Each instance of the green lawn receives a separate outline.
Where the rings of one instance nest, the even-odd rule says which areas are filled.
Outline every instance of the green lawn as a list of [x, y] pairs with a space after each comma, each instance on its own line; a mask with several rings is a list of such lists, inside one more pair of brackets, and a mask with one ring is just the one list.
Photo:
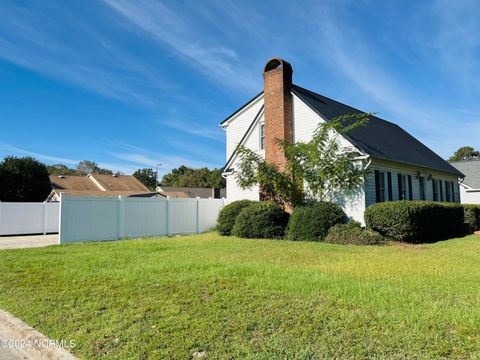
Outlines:
[[209, 233], [195, 236], [67, 245], [34, 249], [0, 250], [0, 307], [19, 317], [53, 339], [75, 339], [78, 346], [72, 352], [82, 358], [173, 358], [188, 359], [196, 351], [204, 351], [209, 358], [293, 359], [316, 358], [480, 358], [480, 236], [471, 236], [428, 245], [411, 246], [357, 247], [317, 243], [240, 239]]

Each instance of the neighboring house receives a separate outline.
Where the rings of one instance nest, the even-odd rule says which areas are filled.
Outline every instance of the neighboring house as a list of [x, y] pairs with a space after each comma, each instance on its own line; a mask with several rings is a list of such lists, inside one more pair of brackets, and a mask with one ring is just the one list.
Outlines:
[[[338, 137], [341, 148], [357, 152], [359, 163], [369, 170], [361, 189], [337, 199], [332, 199], [343, 207], [348, 216], [363, 223], [363, 215], [365, 208], [376, 202], [402, 200], [426, 200], [459, 202], [460, 198], [459, 194], [458, 179], [464, 175], [423, 144], [397, 125], [375, 117], [364, 126], [358, 127], [346, 135]], [[265, 158], [268, 162], [283, 166], [285, 159], [276, 142], [277, 138], [296, 142], [309, 141], [318, 124], [344, 114], [361, 113], [361, 111], [293, 84], [291, 64], [281, 59], [271, 59], [266, 65], [264, 71], [264, 90], [226, 119], [219, 125], [226, 130], [226, 150], [227, 160], [223, 175], [227, 181], [227, 201], [243, 199], [260, 200], [260, 195], [258, 186], [243, 191], [236, 182], [235, 175], [237, 164], [236, 148], [240, 145], [250, 148]]]
[[460, 188], [460, 192], [461, 202], [465, 204], [480, 204], [480, 159], [476, 159], [474, 160], [470, 160], [454, 162], [451, 162], [452, 165], [465, 175], [465, 177], [459, 184]]
[[226, 196], [226, 192], [225, 188], [199, 188], [177, 187], [169, 187], [159, 186], [155, 189], [163, 195], [173, 198], [222, 198]]
[[153, 197], [164, 196], [156, 192], [152, 192], [136, 178], [132, 176], [122, 175], [108, 175], [90, 174], [86, 176], [54, 175], [50, 175], [50, 179], [52, 186], [52, 191], [47, 198], [47, 201], [59, 201], [61, 193], [73, 196], [118, 196]]

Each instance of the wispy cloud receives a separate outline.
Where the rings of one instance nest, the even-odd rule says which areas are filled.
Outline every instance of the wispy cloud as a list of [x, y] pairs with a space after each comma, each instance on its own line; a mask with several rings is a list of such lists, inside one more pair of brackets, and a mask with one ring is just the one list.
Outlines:
[[235, 50], [220, 44], [207, 44], [198, 33], [198, 29], [188, 23], [185, 19], [161, 2], [148, 0], [131, 1], [125, 0], [102, 0], [106, 4], [147, 34], [161, 45], [168, 48], [178, 55], [186, 64], [202, 71], [209, 77], [227, 87], [247, 92], [257, 91], [259, 81], [255, 73], [243, 66]]
[[43, 161], [72, 165], [76, 164], [80, 161], [73, 159], [60, 157], [41, 153], [21, 148], [4, 143], [0, 143], [0, 154], [3, 153], [3, 156], [11, 155], [18, 156], [28, 156], [33, 157], [39, 160]]
[[42, 12], [5, 2], [0, 5], [0, 57], [21, 66], [60, 80], [75, 84], [99, 94], [122, 101], [150, 106], [158, 102], [158, 94], [174, 87], [157, 69], [136, 56], [102, 33], [96, 25], [85, 21], [69, 13], [68, 8], [57, 5], [51, 7], [47, 4], [42, 4]]
[[[427, 48], [430, 50], [434, 48], [436, 61], [441, 63], [441, 68], [455, 85], [459, 84], [463, 86], [464, 90], [478, 99], [478, 94], [480, 91], [480, 84], [477, 79], [480, 75], [480, 63], [478, 60], [480, 57], [480, 24], [479, 20], [480, 8], [480, 2], [473, 0], [437, 0], [429, 7], [429, 11], [433, 12], [436, 21], [430, 25], [430, 29], [427, 33], [433, 41]], [[422, 40], [428, 40], [423, 37]]]
[[159, 172], [162, 174], [168, 173], [171, 169], [176, 168], [182, 165], [188, 166], [196, 168], [203, 167], [214, 168], [219, 166], [219, 164], [212, 163], [210, 159], [207, 156], [204, 161], [185, 156], [156, 152], [140, 147], [134, 145], [123, 143], [117, 143], [116, 150], [112, 150], [109, 154], [114, 157], [133, 164], [138, 168], [143, 167], [159, 168]]
[[217, 126], [213, 127], [213, 126], [200, 125], [197, 123], [188, 122], [181, 120], [158, 120], [158, 123], [164, 126], [184, 132], [190, 134], [206, 138], [220, 142], [224, 142], [225, 133]]

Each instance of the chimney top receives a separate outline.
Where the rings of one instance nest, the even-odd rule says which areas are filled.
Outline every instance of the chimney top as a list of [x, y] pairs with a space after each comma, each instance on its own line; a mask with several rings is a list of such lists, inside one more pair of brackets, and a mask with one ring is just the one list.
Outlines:
[[292, 66], [286, 61], [280, 58], [273, 58], [268, 61], [267, 62], [264, 68], [264, 74], [270, 71], [275, 70], [281, 67], [283, 68], [285, 72], [292, 73], [293, 73]]

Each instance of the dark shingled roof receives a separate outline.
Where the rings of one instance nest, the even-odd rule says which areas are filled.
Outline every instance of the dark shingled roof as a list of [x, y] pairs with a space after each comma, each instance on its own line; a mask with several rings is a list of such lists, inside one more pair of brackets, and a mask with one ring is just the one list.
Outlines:
[[463, 182], [467, 185], [475, 189], [480, 189], [480, 159], [477, 160], [468, 160], [455, 162], [451, 162], [451, 166], [452, 165], [464, 174], [465, 174], [465, 178]]
[[[356, 128], [347, 134], [347, 138], [357, 147], [363, 152], [374, 158], [404, 163], [433, 169], [463, 177], [462, 173], [396, 124], [374, 117], [365, 126], [361, 126]], [[304, 102], [319, 115], [329, 120], [338, 116], [354, 113], [361, 113], [362, 111], [320, 95], [296, 85], [292, 85], [292, 92]]]

